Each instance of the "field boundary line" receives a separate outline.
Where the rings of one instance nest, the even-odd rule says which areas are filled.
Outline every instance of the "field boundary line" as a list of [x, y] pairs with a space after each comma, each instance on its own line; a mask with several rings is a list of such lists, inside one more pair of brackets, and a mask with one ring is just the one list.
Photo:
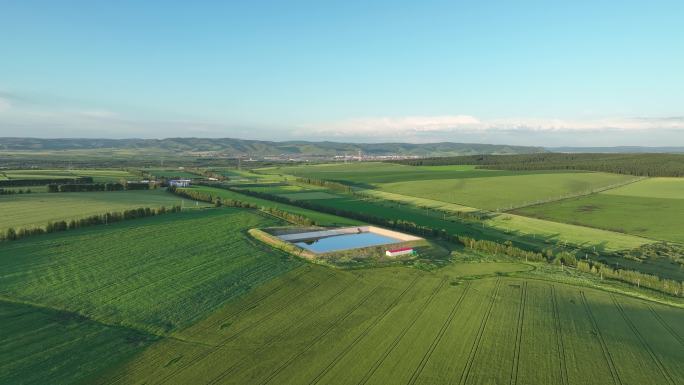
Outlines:
[[568, 385], [569, 381], [567, 367], [565, 352], [560, 315], [558, 308], [557, 296], [555, 287], [552, 283], [550, 286], [551, 290], [551, 296], [553, 312], [555, 335], [556, 333], [556, 343], [557, 347], [561, 378], [561, 385]]
[[654, 316], [657, 320], [668, 332], [670, 334], [682, 345], [684, 345], [684, 339], [664, 320], [650, 304], [647, 305]]
[[[290, 305], [298, 299], [302, 298], [302, 296], [294, 296], [288, 300], [284, 301], [277, 307], [249, 325], [237, 331], [221, 341], [221, 342], [211, 349], [204, 352], [201, 352], [186, 363], [157, 381], [154, 383], [166, 383], [168, 379], [169, 379], [181, 371], [193, 365], [207, 357], [211, 354], [217, 351], [227, 344], [235, 339], [241, 334], [247, 330], [259, 325], [269, 319], [274, 314]], [[309, 292], [321, 285], [321, 282], [317, 282], [302, 292]]]
[[615, 297], [614, 295], [611, 295], [611, 299], [618, 310], [622, 317], [634, 334], [638, 339], [642, 346], [649, 354], [663, 376], [671, 385], [676, 385], [671, 375], [664, 366], [662, 362], [645, 339], [636, 326], [628, 316], [624, 310], [622, 306]]
[[518, 315], [516, 333], [516, 338], [513, 361], [511, 371], [510, 381], [510, 385], [516, 385], [518, 380], [519, 365], [523, 330], [523, 326], [527, 296], [527, 282], [525, 281], [522, 286], [520, 297], [520, 303], [518, 311]]
[[[294, 321], [295, 324], [299, 324], [299, 322], [310, 317], [314, 313], [318, 312], [322, 307], [327, 305], [336, 298], [351, 287], [354, 281], [350, 281], [344, 286], [324, 301], [322, 306], [316, 306], [308, 312], [297, 317]], [[217, 376], [206, 383], [207, 384], [215, 384], [223, 379], [228, 375], [232, 373], [234, 369], [245, 361], [237, 361]], [[279, 341], [285, 338], [288, 334], [284, 333], [279, 333], [275, 339], [268, 341], [271, 343]], [[251, 353], [259, 353], [270, 348], [272, 346], [264, 344]]]
[[493, 290], [488, 308], [481, 322], [467, 360], [459, 381], [459, 384], [465, 384], [469, 378], [472, 367], [478, 351], [480, 343], [492, 311], [500, 286], [500, 279], [497, 279], [495, 286]]
[[596, 332], [598, 341], [602, 351], [605, 360], [608, 365], [608, 368], [614, 383], [618, 385], [622, 385], [622, 382], [620, 378], [609, 350], [597, 323], [592, 311], [591, 310], [585, 296], [584, 291], [580, 291], [581, 298], [587, 314], [588, 315], [592, 325]]
[[268, 377], [260, 382], [261, 385], [264, 385], [268, 383], [292, 363], [308, 351], [312, 347], [331, 332], [334, 328], [345, 320], [371, 298], [379, 289], [379, 284], [375, 287], [355, 305], [342, 316], [329, 325], [326, 329], [311, 341], [301, 350], [284, 362], [272, 372], [270, 373]]
[[394, 301], [377, 317], [344, 349], [317, 375], [308, 384], [312, 385], [317, 383], [344, 357], [357, 345], [359, 341], [366, 337], [374, 327], [380, 323], [410, 290], [414, 287], [417, 282], [419, 277], [418, 276], [413, 279]]
[[358, 383], [358, 385], [365, 385], [389, 355], [413, 326], [424, 313], [424, 312], [433, 300], [437, 293], [442, 290], [443, 287], [447, 280], [447, 277], [444, 277], [430, 295], [423, 305], [416, 312], [416, 313], [409, 323], [402, 330], [371, 367], [364, 376]]
[[459, 297], [455, 302], [448, 316], [427, 350], [424, 354], [418, 366], [415, 368], [413, 373], [407, 384], [411, 385], [415, 384], [431, 357], [434, 351], [439, 344], [450, 325], [456, 313], [456, 311], [465, 297], [470, 288], [470, 282], [467, 282], [463, 291]]

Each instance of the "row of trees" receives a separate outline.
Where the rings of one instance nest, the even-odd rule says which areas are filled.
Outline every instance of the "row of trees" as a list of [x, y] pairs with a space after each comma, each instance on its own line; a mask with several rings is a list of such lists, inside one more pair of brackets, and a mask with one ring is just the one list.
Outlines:
[[156, 208], [141, 208], [126, 210], [119, 212], [110, 212], [103, 214], [94, 215], [83, 218], [77, 219], [48, 222], [45, 227], [23, 228], [16, 230], [12, 227], [7, 229], [4, 234], [0, 234], [0, 241], [5, 240], [11, 241], [34, 235], [57, 232], [98, 225], [118, 222], [128, 220], [172, 213], [181, 211], [181, 206], [173, 206], [169, 208], [164, 207]]
[[598, 171], [641, 176], [661, 176], [680, 177], [684, 176], [684, 154], [638, 154], [632, 153], [626, 154], [580, 153], [576, 154], [554, 153], [539, 153], [535, 154], [505, 155], [480, 155], [399, 160], [393, 162], [403, 164], [417, 166], [440, 165], [476, 165], [480, 168], [511, 170], [579, 170]]
[[0, 180], [0, 187], [16, 187], [35, 186], [39, 186], [51, 184], [70, 184], [89, 183], [93, 183], [93, 177], [80, 177], [78, 178], [55, 178], [33, 179], [14, 179]]
[[28, 194], [32, 193], [31, 189], [30, 188], [24, 189], [6, 189], [0, 188], [0, 195], [5, 195], [24, 194]]
[[507, 241], [502, 244], [497, 242], [486, 240], [477, 240], [469, 237], [457, 235], [451, 238], [459, 243], [470, 249], [481, 251], [497, 255], [504, 255], [528, 261], [547, 261], [547, 258], [541, 253], [521, 249], [513, 246], [511, 241]]
[[48, 184], [48, 192], [52, 193], [63, 192], [82, 192], [105, 191], [120, 191], [124, 190], [124, 186], [119, 183], [89, 183], [85, 184]]
[[680, 296], [684, 295], [684, 282], [679, 282], [667, 279], [662, 279], [654, 275], [647, 274], [631, 270], [618, 269], [614, 269], [602, 263], [593, 261], [585, 261], [581, 260], [577, 262], [577, 269], [586, 272], [605, 278], [615, 279], [635, 285], [639, 287], [644, 287], [669, 294], [675, 296]]
[[311, 178], [305, 178], [299, 177], [301, 178], [296, 178], [296, 181], [302, 183], [323, 187], [336, 191], [347, 193], [353, 193], [352, 187], [341, 183], [324, 180]]

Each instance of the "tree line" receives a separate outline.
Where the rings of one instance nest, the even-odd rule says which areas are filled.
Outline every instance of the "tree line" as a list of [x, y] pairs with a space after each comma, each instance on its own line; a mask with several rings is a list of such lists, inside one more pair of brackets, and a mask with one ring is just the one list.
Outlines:
[[679, 282], [667, 279], [662, 279], [657, 276], [643, 273], [631, 270], [619, 269], [614, 269], [602, 263], [594, 261], [587, 261], [581, 260], [577, 262], [577, 269], [581, 271], [604, 277], [629, 283], [639, 287], [644, 287], [669, 294], [675, 296], [682, 296], [684, 293], [684, 282]]
[[519, 171], [532, 170], [578, 170], [595, 171], [651, 177], [684, 177], [684, 154], [666, 154], [654, 153], [636, 154], [632, 153], [624, 154], [609, 154], [587, 153], [568, 154], [562, 153], [538, 153], [536, 154], [502, 155], [478, 155], [447, 157], [438, 157], [418, 159], [396, 160], [391, 162], [400, 164], [416, 166], [451, 165], [475, 165], [479, 168]]
[[86, 192], [109, 191], [138, 190], [145, 190], [150, 189], [151, 183], [131, 182], [126, 182], [122, 183], [80, 183], [58, 184], [48, 184], [48, 192], [52, 193], [61, 192]]
[[0, 180], [0, 187], [14, 187], [35, 186], [39, 186], [51, 184], [64, 184], [93, 183], [93, 177], [79, 177], [77, 178], [54, 178], [32, 179], [16, 179]]
[[33, 192], [30, 188], [24, 189], [6, 189], [0, 188], [0, 195], [5, 195], [24, 194], [29, 194]]
[[341, 183], [324, 180], [319, 179], [298, 177], [296, 180], [298, 182], [316, 186], [324, 187], [334, 191], [338, 191], [346, 193], [353, 193], [352, 187]]
[[44, 227], [22, 228], [17, 230], [11, 227], [6, 230], [4, 234], [0, 233], [0, 241], [6, 240], [11, 241], [21, 239], [29, 236], [70, 230], [97, 225], [113, 223], [128, 220], [172, 213], [181, 211], [181, 207], [176, 205], [169, 208], [164, 207], [156, 208], [139, 208], [127, 210], [120, 212], [111, 212], [89, 216], [84, 218], [50, 222]]

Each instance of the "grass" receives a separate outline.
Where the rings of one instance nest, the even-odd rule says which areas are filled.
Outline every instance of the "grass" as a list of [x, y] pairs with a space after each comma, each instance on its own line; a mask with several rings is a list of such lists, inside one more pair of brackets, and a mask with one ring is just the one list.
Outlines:
[[463, 272], [447, 268], [431, 272], [400, 268], [352, 271], [333, 271], [315, 266], [302, 267], [258, 288], [249, 295], [218, 310], [199, 322], [155, 344], [134, 359], [101, 378], [98, 382], [137, 383], [187, 383], [191, 382], [275, 384], [286, 383], [384, 384], [389, 383], [422, 384], [447, 383], [588, 384], [620, 383], [670, 383], [684, 378], [684, 351], [677, 337], [684, 331], [680, 321], [684, 311], [615, 294], [562, 284], [504, 276], [521, 267], [501, 264], [476, 264], [484, 270], [470, 267], [466, 274], [504, 274], [496, 278], [463, 279]]
[[604, 194], [613, 195], [654, 198], [675, 199], [684, 199], [684, 178], [649, 178], [636, 183], [631, 184], [603, 192]]
[[290, 199], [297, 200], [311, 200], [332, 199], [341, 198], [341, 196], [333, 194], [323, 191], [312, 191], [310, 192], [289, 193], [283, 194], [279, 194], [282, 196]]
[[152, 333], [162, 334], [190, 324], [223, 303], [298, 265], [298, 261], [292, 260], [284, 254], [260, 247], [245, 234], [249, 228], [283, 224], [279, 221], [252, 211], [233, 209], [209, 209], [192, 211], [40, 236], [0, 244], [0, 298], [40, 305], [76, 313], [103, 323], [126, 326]]
[[679, 193], [684, 187], [684, 179], [668, 178], [656, 178], [640, 181], [630, 185], [597, 194], [540, 205], [523, 208], [517, 211], [519, 214], [562, 222], [604, 229], [656, 239], [684, 243], [684, 234], [682, 229], [684, 214], [684, 194]]
[[532, 174], [476, 178], [425, 180], [416, 180], [401, 182], [380, 184], [380, 189], [404, 195], [413, 196], [453, 203], [476, 208], [499, 211], [543, 201], [559, 199], [564, 196], [583, 194], [608, 186], [626, 182], [635, 179], [630, 176], [602, 173], [547, 173], [543, 174]]
[[0, 221], [0, 231], [4, 231], [10, 227], [20, 228], [29, 227], [43, 227], [50, 221], [77, 219], [97, 214], [141, 207], [157, 207], [178, 205], [182, 203], [187, 207], [195, 207], [195, 202], [184, 200], [163, 190], [139, 190], [108, 192], [40, 193], [0, 195], [0, 210], [2, 214], [2, 221]]

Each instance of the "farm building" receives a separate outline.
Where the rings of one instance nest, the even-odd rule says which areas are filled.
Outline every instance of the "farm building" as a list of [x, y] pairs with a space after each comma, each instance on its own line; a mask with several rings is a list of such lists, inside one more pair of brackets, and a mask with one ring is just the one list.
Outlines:
[[390, 250], [386, 250], [385, 254], [390, 257], [394, 257], [403, 255], [412, 254], [414, 253], [414, 249], [411, 247], [404, 247], [406, 248], [402, 248]]
[[179, 187], [186, 187], [190, 186], [191, 180], [189, 179], [173, 179], [175, 180], [170, 180], [169, 183], [170, 186]]

